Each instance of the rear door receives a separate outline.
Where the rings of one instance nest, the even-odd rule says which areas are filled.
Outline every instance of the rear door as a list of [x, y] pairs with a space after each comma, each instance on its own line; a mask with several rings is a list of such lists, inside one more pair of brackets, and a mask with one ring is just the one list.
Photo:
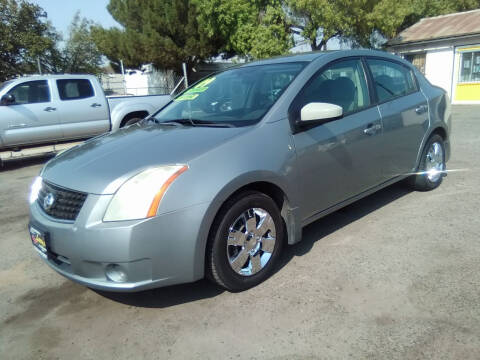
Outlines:
[[3, 106], [0, 108], [2, 127], [4, 129], [3, 140], [5, 146], [10, 146], [34, 144], [57, 140], [61, 140], [62, 134], [59, 128], [59, 123], [58, 110], [53, 102], [48, 82], [47, 80], [24, 81], [7, 92], [15, 97], [15, 103]]
[[86, 137], [101, 133], [109, 130], [110, 126], [109, 111], [105, 96], [99, 89], [95, 89], [94, 85], [91, 80], [84, 78], [64, 78], [55, 80], [59, 98], [59, 111], [61, 128], [65, 139], [70, 139]]
[[428, 104], [426, 98], [420, 90], [412, 70], [407, 66], [397, 62], [379, 58], [368, 58], [367, 63], [371, 73], [383, 123], [382, 164], [384, 180], [414, 171], [419, 148], [424, 135], [428, 128], [429, 122]]
[[344, 114], [342, 118], [327, 123], [302, 130], [293, 135], [297, 154], [297, 161], [301, 175], [300, 180], [304, 195], [302, 213], [304, 220], [328, 208], [352, 197], [382, 182], [381, 168], [379, 160], [382, 129], [381, 120], [377, 107], [372, 105], [363, 64], [359, 57], [335, 62], [321, 69], [307, 84], [294, 101], [291, 108], [296, 113], [306, 104], [314, 102], [337, 104], [343, 108]]

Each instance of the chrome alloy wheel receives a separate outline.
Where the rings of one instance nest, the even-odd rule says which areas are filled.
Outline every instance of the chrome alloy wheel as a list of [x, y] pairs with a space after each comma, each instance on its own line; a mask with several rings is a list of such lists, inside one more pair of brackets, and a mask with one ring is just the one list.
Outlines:
[[428, 151], [426, 156], [425, 171], [427, 175], [429, 181], [433, 182], [437, 182], [443, 174], [445, 169], [444, 160], [444, 154], [442, 145], [437, 142], [433, 142]]
[[230, 265], [235, 272], [243, 276], [251, 276], [257, 273], [266, 266], [270, 259], [275, 248], [276, 234], [276, 228], [272, 217], [266, 210], [259, 208], [250, 208], [241, 214], [229, 228], [227, 243], [227, 254]]

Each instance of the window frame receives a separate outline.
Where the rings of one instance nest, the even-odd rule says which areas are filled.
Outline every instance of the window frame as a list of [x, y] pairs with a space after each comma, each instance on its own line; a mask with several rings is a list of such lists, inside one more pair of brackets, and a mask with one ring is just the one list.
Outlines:
[[377, 106], [376, 97], [372, 91], [372, 82], [370, 81], [369, 74], [365, 66], [364, 56], [348, 56], [333, 60], [322, 66], [308, 79], [294, 98], [288, 108], [288, 118], [291, 125], [292, 133], [295, 134], [324, 124], [319, 124], [301, 125], [299, 119], [301, 109], [298, 109], [300, 99], [303, 97], [305, 89], [307, 89], [315, 79], [319, 76], [326, 70], [333, 65], [340, 62], [356, 60], [359, 62], [363, 72], [364, 79], [367, 85], [368, 97], [371, 100], [369, 105], [347, 113], [345, 113], [339, 118], [332, 119], [332, 121], [338, 120], [350, 116]]
[[43, 83], [46, 85], [48, 93], [48, 100], [46, 101], [29, 102], [23, 103], [17, 103], [17, 99], [15, 99], [15, 103], [11, 104], [12, 105], [21, 105], [40, 104], [44, 103], [43, 104], [52, 102], [52, 93], [50, 88], [49, 81], [45, 79], [40, 79], [42, 80], [30, 80], [22, 82], [16, 85], [15, 85], [6, 92], [6, 95], [9, 94], [17, 88], [17, 87], [24, 86], [27, 84], [34, 83]]
[[[374, 96], [375, 96], [375, 105], [381, 105], [398, 99], [407, 96], [414, 94], [420, 91], [420, 86], [416, 75], [413, 69], [409, 66], [399, 61], [392, 59], [387, 59], [382, 57], [374, 56], [364, 56], [363, 59], [366, 70], [369, 74], [369, 79], [371, 83]], [[377, 92], [374, 79], [373, 74], [368, 64], [368, 60], [378, 60], [393, 63], [407, 69], [410, 73], [413, 79], [415, 85], [415, 89], [405, 94], [398, 95], [389, 99], [383, 101], [379, 101], [378, 93]]]
[[[55, 79], [55, 81], [56, 89], [58, 93], [58, 97], [60, 101], [71, 101], [89, 99], [95, 97], [96, 97], [96, 93], [95, 88], [91, 80], [86, 78], [58, 78], [60, 79]], [[59, 82], [64, 82], [67, 81], [86, 81], [90, 84], [92, 91], [92, 95], [87, 97], [82, 97], [68, 98], [62, 99], [62, 93], [59, 86]]]
[[474, 74], [473, 69], [476, 65], [473, 60], [480, 56], [480, 50], [473, 50], [471, 51], [466, 51], [460, 52], [460, 58], [458, 75], [457, 82], [459, 84], [476, 84], [480, 83], [480, 80], [472, 80], [472, 79], [465, 81], [462, 80], [462, 75], [464, 56], [468, 54], [471, 55], [470, 79]]

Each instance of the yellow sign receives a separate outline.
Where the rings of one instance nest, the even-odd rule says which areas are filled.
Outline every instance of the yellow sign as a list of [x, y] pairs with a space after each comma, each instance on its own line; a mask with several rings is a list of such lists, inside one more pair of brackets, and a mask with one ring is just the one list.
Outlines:
[[199, 83], [190, 89], [189, 89], [182, 95], [176, 98], [175, 101], [178, 101], [193, 100], [198, 97], [199, 94], [207, 90], [208, 89], [208, 85], [214, 81], [216, 77], [212, 77], [204, 80]]

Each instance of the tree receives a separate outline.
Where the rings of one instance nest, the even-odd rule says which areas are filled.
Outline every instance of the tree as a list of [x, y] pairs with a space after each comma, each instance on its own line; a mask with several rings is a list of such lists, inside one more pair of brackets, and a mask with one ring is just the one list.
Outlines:
[[115, 66], [122, 59], [126, 66], [135, 67], [145, 63], [152, 63], [159, 67], [179, 70], [182, 62], [193, 63], [199, 60], [215, 55], [219, 46], [214, 37], [208, 38], [205, 32], [200, 28], [196, 19], [197, 13], [195, 5], [190, 0], [175, 0], [171, 1], [153, 0], [145, 0], [141, 2], [134, 0], [111, 0], [107, 8], [115, 20], [122, 25], [124, 29], [105, 29], [98, 26], [93, 28], [93, 36], [98, 47], [111, 61]]
[[350, 40], [354, 46], [375, 47], [375, 34], [388, 39], [396, 36], [399, 32], [412, 25], [424, 17], [434, 16], [461, 11], [469, 10], [480, 7], [480, 0], [286, 0], [301, 35], [308, 40], [313, 50], [325, 49], [329, 39], [337, 37], [345, 40]]
[[43, 64], [49, 65], [51, 59], [58, 56], [58, 51], [56, 47], [56, 43], [58, 36], [50, 24], [46, 21], [47, 15], [40, 7], [22, 0], [18, 1], [12, 0], [0, 0], [0, 81], [19, 74], [35, 72], [37, 68], [37, 59], [40, 59]]
[[398, 35], [401, 31], [414, 24], [424, 17], [429, 17], [470, 10], [480, 8], [480, 0], [400, 0], [379, 0], [372, 10], [367, 18], [373, 28], [377, 29], [387, 38], [392, 38]]
[[198, 10], [198, 23], [207, 33], [208, 37], [219, 36], [220, 47], [219, 51], [226, 55], [239, 55], [254, 58], [262, 58], [287, 53], [293, 44], [292, 35], [290, 31], [291, 22], [283, 8], [283, 2], [279, 0], [232, 0], [228, 1], [222, 0], [195, 0]]
[[291, 44], [290, 26], [280, 0], [174, 0], [170, 1], [156, 0], [144, 0], [141, 4], [134, 0], [111, 0], [107, 8], [117, 22], [122, 25], [124, 29], [94, 27], [93, 34], [97, 47], [116, 65], [121, 58], [126, 66], [135, 67], [145, 63], [151, 63], [160, 68], [179, 70], [182, 62], [192, 65], [200, 61], [222, 54], [226, 56], [239, 55], [258, 58], [280, 54], [287, 52]]
[[81, 18], [79, 11], [75, 15], [69, 28], [69, 35], [62, 53], [61, 68], [61, 72], [72, 73], [99, 73], [102, 60], [102, 55], [95, 44], [91, 30], [93, 23], [85, 18]]

